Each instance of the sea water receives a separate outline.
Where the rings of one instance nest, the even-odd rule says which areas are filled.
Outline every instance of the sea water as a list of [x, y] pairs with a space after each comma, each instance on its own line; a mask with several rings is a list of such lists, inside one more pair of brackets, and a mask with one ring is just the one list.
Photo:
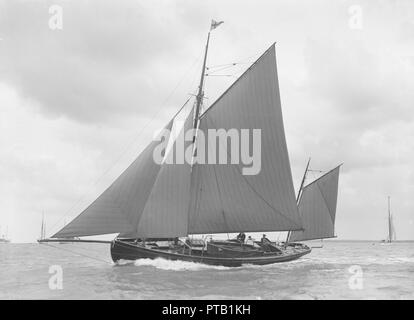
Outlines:
[[[124, 260], [115, 265], [110, 259], [109, 244], [0, 244], [0, 299], [414, 299], [414, 242], [399, 242], [391, 244], [381, 244], [377, 242], [351, 242], [325, 241], [322, 248], [314, 248], [311, 253], [295, 261], [264, 266], [249, 265], [233, 268], [159, 259], [154, 260], [144, 259], [129, 262]], [[309, 242], [310, 246], [320, 246], [319, 242]]]

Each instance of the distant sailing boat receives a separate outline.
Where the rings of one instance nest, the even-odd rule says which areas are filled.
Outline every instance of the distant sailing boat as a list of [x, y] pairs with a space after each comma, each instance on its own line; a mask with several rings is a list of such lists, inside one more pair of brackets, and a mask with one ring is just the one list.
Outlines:
[[[220, 24], [213, 20], [207, 39], [200, 82], [192, 110], [188, 114], [180, 135], [192, 130], [196, 132], [190, 140], [185, 142], [186, 150], [192, 150], [192, 161], [182, 163], [154, 162], [153, 155], [159, 145], [159, 141], [152, 141], [129, 167], [91, 204], [72, 221], [46, 241], [75, 241], [67, 238], [117, 233], [117, 237], [112, 241], [77, 240], [87, 242], [109, 242], [113, 261], [146, 258], [162, 258], [228, 266], [239, 266], [243, 264], [256, 264], [260, 265], [293, 260], [312, 252], [308, 246], [293, 241], [312, 238], [322, 238], [332, 234], [335, 215], [339, 167], [316, 182], [299, 190], [301, 197], [298, 205], [295, 195], [284, 130], [277, 73], [275, 48], [274, 44], [267, 50], [208, 108], [203, 111], [204, 85], [207, 55], [211, 31]], [[202, 150], [202, 141], [200, 133], [210, 130], [241, 130], [246, 129], [261, 129], [261, 169], [256, 175], [244, 175], [242, 165], [231, 159], [225, 163], [207, 163], [197, 160]], [[244, 232], [261, 232], [265, 231], [290, 231], [288, 241], [281, 243], [272, 242], [264, 236], [261, 241], [245, 242]], [[223, 240], [213, 240], [209, 235], [218, 233], [240, 233], [237, 239]], [[165, 156], [167, 160], [180, 142], [168, 135], [163, 138], [171, 142], [172, 148]], [[219, 149], [216, 141], [206, 137], [205, 145]], [[175, 115], [165, 128], [168, 133], [174, 125]], [[191, 235], [208, 235], [195, 240]]]
[[38, 240], [39, 243], [41, 243], [41, 241], [46, 239], [46, 224], [44, 216], [44, 213], [42, 213], [42, 220], [41, 227], [40, 236]]
[[10, 243], [10, 239], [8, 239], [8, 230], [6, 227], [6, 232], [2, 234], [1, 233], [1, 227], [0, 230], [0, 244], [3, 243], [3, 244]]
[[[39, 239], [37, 241], [40, 243], [44, 243], [47, 238], [46, 237], [46, 221], [43, 213], [42, 215], [42, 219], [40, 235]], [[64, 239], [61, 239], [63, 240], [58, 242], [61, 244], [65, 244], [69, 242], [68, 240], [79, 240], [79, 238], [75, 237], [68, 237]], [[64, 226], [66, 225], [66, 221], [64, 221]]]
[[382, 240], [383, 243], [391, 243], [396, 240], [396, 234], [394, 225], [393, 221], [393, 217], [391, 213], [390, 202], [390, 196], [388, 196], [388, 236], [386, 240]]

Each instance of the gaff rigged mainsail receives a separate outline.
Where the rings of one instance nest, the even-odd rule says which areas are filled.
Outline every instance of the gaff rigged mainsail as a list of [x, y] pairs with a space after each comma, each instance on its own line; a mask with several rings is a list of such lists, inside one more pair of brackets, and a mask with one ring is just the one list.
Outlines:
[[[195, 163], [191, 166], [186, 162], [182, 164], [156, 164], [153, 159], [153, 152], [159, 142], [153, 141], [123, 174], [97, 199], [76, 218], [52, 237], [74, 237], [113, 233], [119, 233], [139, 238], [184, 236], [189, 234], [237, 232], [242, 231], [285, 231], [302, 229], [302, 224], [296, 204], [292, 178], [284, 130], [278, 84], [275, 51], [274, 44], [200, 117], [199, 127], [206, 134], [209, 129], [257, 129], [261, 129], [260, 171], [255, 175], [242, 175], [242, 164], [207, 164]], [[192, 115], [190, 113], [183, 130], [187, 130], [191, 125]], [[165, 127], [170, 130], [173, 120]], [[212, 142], [207, 140], [206, 146]]]
[[289, 240], [290, 242], [317, 239], [330, 238], [334, 237], [334, 228], [336, 211], [338, 188], [339, 171], [340, 167], [339, 166], [332, 170], [303, 188], [302, 194], [298, 205], [304, 229], [303, 231], [295, 231], [290, 234]]
[[[281, 107], [277, 74], [275, 51], [273, 44], [208, 110], [201, 116], [200, 129], [205, 132], [210, 129], [261, 129], [261, 168], [258, 174], [252, 175], [243, 175], [242, 167], [246, 165], [240, 163], [232, 164], [230, 158], [227, 164], [194, 164], [195, 181], [194, 186], [197, 190], [197, 194], [193, 201], [189, 215], [189, 233], [194, 234], [209, 233], [300, 230], [302, 226], [296, 204], [290, 165], [285, 137]], [[216, 141], [217, 153], [225, 151], [225, 146], [221, 145]], [[207, 138], [206, 145], [211, 146], [212, 142]]]

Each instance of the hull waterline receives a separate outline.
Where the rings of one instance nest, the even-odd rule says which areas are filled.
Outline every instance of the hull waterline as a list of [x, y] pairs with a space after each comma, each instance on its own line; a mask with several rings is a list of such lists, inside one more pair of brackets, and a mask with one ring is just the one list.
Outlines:
[[290, 261], [295, 260], [311, 252], [311, 249], [305, 246], [300, 250], [294, 250], [290, 252], [279, 254], [270, 253], [255, 257], [234, 257], [228, 258], [203, 255], [196, 255], [184, 254], [149, 248], [128, 242], [115, 239], [111, 245], [111, 256], [113, 261], [116, 262], [120, 260], [154, 259], [159, 258], [170, 260], [191, 262], [231, 267], [238, 267], [244, 264], [263, 265]]

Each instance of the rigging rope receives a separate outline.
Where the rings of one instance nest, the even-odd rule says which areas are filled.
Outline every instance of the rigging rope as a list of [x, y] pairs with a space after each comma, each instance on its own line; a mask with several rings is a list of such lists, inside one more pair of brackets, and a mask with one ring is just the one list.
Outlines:
[[107, 260], [104, 260], [100, 258], [95, 257], [82, 253], [77, 252], [69, 249], [55, 246], [48, 243], [43, 243], [40, 245], [46, 245], [53, 248], [60, 250], [66, 251], [71, 253], [83, 256], [91, 259], [94, 260], [101, 262], [112, 264], [113, 263]]

